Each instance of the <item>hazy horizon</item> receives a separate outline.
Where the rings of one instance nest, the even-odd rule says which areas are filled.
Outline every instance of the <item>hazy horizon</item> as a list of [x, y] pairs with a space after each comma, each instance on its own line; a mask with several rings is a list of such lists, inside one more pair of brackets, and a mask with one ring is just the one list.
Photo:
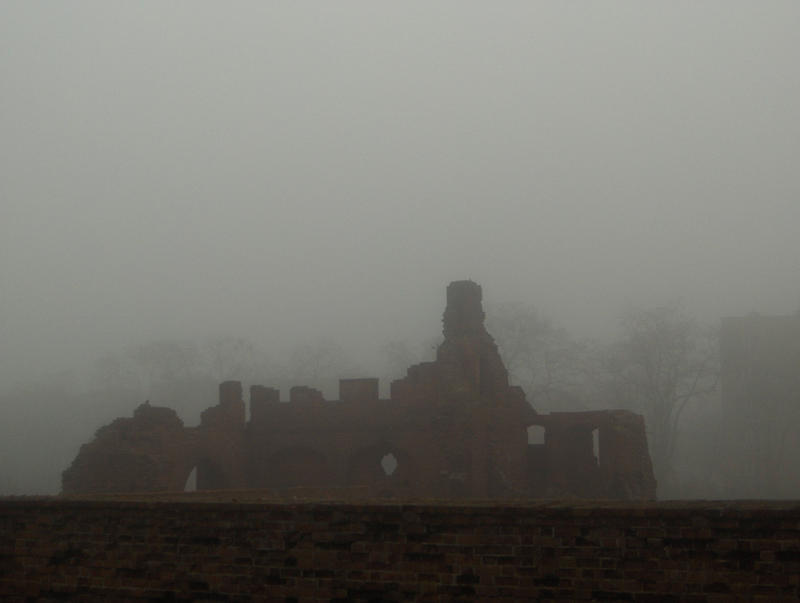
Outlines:
[[7, 384], [86, 367], [97, 357], [143, 341], [225, 334], [245, 336], [281, 349], [322, 336], [363, 354], [397, 337], [416, 343], [439, 333], [446, 283], [469, 277], [483, 286], [486, 303], [530, 303], [578, 336], [607, 336], [624, 307], [680, 301], [704, 322], [748, 312], [787, 314], [800, 307], [800, 177], [796, 166], [800, 150], [799, 6], [796, 2], [540, 3], [451, 2], [380, 5], [363, 2], [328, 4], [113, 3], [86, 1], [68, 4], [4, 3], [0, 11], [0, 108], [0, 291], [0, 378]]

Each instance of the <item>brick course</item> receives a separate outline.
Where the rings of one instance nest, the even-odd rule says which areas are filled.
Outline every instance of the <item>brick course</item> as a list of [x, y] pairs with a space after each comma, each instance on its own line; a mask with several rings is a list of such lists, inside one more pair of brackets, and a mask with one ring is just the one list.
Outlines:
[[665, 601], [798, 600], [800, 593], [800, 503], [485, 503], [463, 504], [418, 502], [405, 504], [258, 501], [212, 502], [186, 495], [175, 500], [111, 500], [9, 499], [0, 501], [0, 599], [9, 600], [76, 598], [87, 600], [148, 600], [380, 601], [521, 600], [539, 599]]

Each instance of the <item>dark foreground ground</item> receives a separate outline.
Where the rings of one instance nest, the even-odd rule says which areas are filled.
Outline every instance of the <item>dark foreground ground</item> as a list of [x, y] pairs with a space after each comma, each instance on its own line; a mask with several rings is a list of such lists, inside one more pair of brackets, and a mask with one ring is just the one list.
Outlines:
[[800, 601], [800, 502], [677, 502], [631, 503], [556, 501], [496, 501], [461, 503], [438, 501], [354, 501], [353, 491], [338, 503], [336, 493], [299, 491], [279, 497], [265, 490], [136, 496], [97, 496], [89, 498], [0, 498], [0, 600], [93, 600], [432, 601], [474, 600], [787, 601]]

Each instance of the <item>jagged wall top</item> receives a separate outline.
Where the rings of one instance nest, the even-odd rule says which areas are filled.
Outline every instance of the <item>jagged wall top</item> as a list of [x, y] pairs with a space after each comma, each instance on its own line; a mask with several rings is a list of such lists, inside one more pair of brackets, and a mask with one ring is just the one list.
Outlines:
[[[196, 467], [197, 489], [367, 486], [377, 495], [403, 497], [520, 497], [570, 493], [583, 496], [653, 497], [655, 490], [642, 417], [587, 413], [539, 416], [526, 401], [522, 389], [511, 385], [495, 342], [485, 328], [481, 286], [471, 281], [454, 281], [447, 288], [447, 304], [443, 318], [445, 339], [437, 349], [436, 360], [410, 366], [405, 377], [392, 382], [390, 400], [379, 400], [378, 379], [341, 379], [339, 403], [326, 404], [321, 392], [305, 386], [292, 387], [289, 404], [281, 404], [279, 390], [256, 385], [250, 388], [250, 418], [247, 422], [240, 381], [227, 381], [219, 385], [219, 403], [202, 412], [200, 426], [185, 428], [173, 410], [141, 405], [132, 418], [120, 419], [98, 431], [96, 438], [84, 446], [63, 476], [64, 493], [182, 490], [191, 471]], [[527, 434], [529, 424], [546, 428], [545, 444], [529, 446]], [[593, 454], [593, 431], [598, 428], [601, 464]], [[383, 461], [392, 455], [398, 464], [388, 473]]]

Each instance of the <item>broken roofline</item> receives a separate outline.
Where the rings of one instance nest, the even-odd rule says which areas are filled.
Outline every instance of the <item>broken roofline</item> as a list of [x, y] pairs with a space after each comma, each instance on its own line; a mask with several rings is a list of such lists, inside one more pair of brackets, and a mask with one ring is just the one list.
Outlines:
[[[485, 330], [481, 287], [470, 280], [450, 283], [443, 318], [444, 339], [433, 361], [410, 366], [405, 377], [392, 382], [390, 400], [378, 400], [378, 379], [342, 379], [338, 404], [327, 402], [319, 391], [301, 385], [290, 390], [290, 403], [281, 403], [278, 390], [257, 385], [250, 388], [250, 419], [248, 423], [240, 382], [228, 381], [220, 385], [219, 404], [203, 411], [199, 428], [185, 428], [174, 411], [142, 405], [130, 419], [119, 419], [98, 432], [96, 439], [84, 446], [63, 477], [64, 493], [181, 490], [190, 472], [196, 467], [198, 489], [267, 488], [281, 490], [296, 487], [367, 489], [372, 495], [402, 498], [528, 498], [555, 496], [644, 499], [656, 496], [642, 417], [625, 411], [537, 415], [519, 387], [509, 386], [508, 375], [492, 336]], [[541, 445], [528, 445], [528, 426], [542, 426], [547, 433]], [[383, 465], [388, 456], [397, 462], [390, 473]], [[593, 452], [596, 429], [602, 463]]]

